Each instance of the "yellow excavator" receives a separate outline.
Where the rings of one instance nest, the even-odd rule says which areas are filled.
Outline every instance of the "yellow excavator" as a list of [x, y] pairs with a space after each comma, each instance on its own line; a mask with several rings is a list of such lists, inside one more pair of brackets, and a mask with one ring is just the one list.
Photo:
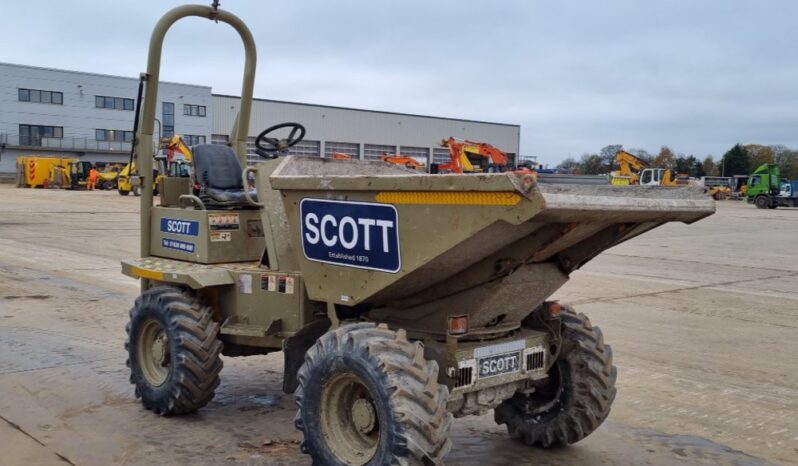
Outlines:
[[616, 160], [619, 166], [619, 170], [612, 172], [611, 183], [615, 185], [659, 185], [674, 186], [679, 184], [677, 175], [673, 170], [665, 168], [650, 168], [646, 162], [628, 152], [621, 150], [616, 153]]
[[[168, 139], [164, 138], [161, 143], [161, 148], [166, 151], [166, 156], [156, 156], [153, 173], [154, 193], [158, 194], [158, 183], [163, 176], [186, 177], [190, 176], [191, 171], [192, 151], [179, 134]], [[132, 192], [136, 196], [140, 196], [140, 187], [132, 185], [130, 178], [131, 164], [127, 164], [119, 173], [117, 187], [117, 189], [120, 195], [127, 195]], [[133, 161], [132, 168], [133, 173], [136, 173], [136, 165]]]

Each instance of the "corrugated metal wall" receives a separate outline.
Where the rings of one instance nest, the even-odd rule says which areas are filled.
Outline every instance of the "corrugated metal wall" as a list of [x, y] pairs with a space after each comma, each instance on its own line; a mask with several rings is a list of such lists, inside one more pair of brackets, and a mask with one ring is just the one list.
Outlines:
[[[254, 136], [267, 127], [284, 122], [298, 122], [307, 128], [305, 139], [313, 142], [313, 149], [306, 151], [321, 154], [330, 154], [337, 151], [349, 153], [354, 152], [353, 148], [357, 145], [359, 156], [371, 155], [375, 146], [390, 146], [401, 152], [403, 146], [413, 151], [414, 156], [424, 149], [432, 153], [442, 140], [452, 136], [459, 138], [488, 142], [509, 153], [517, 154], [519, 150], [520, 126], [514, 125], [460, 120], [342, 108], [263, 100], [255, 100], [249, 130], [250, 136]], [[240, 98], [213, 94], [213, 135], [229, 135], [239, 107]], [[340, 150], [343, 146], [349, 150]]]

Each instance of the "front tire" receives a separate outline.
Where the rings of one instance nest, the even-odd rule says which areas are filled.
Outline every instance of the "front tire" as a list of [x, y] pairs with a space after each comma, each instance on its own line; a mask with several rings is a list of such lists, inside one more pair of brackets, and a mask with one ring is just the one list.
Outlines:
[[161, 415], [184, 414], [193, 412], [204, 406], [213, 398], [215, 389], [219, 384], [219, 374], [223, 366], [220, 356], [222, 345], [218, 338], [220, 325], [212, 319], [212, 308], [203, 305], [193, 293], [171, 286], [163, 286], [148, 290], [138, 298], [130, 312], [130, 321], [127, 327], [128, 339], [125, 345], [129, 358], [127, 363], [131, 371], [130, 380], [135, 386], [135, 396], [142, 399], [143, 407]]
[[546, 447], [576, 443], [595, 431], [608, 416], [616, 394], [617, 369], [612, 364], [612, 351], [610, 346], [604, 344], [602, 333], [598, 327], [592, 327], [589, 319], [583, 314], [577, 314], [571, 307], [563, 306], [561, 314], [562, 322], [562, 348], [557, 360], [550, 370], [547, 382], [529, 394], [517, 393], [510, 399], [503, 402], [494, 412], [497, 424], [506, 424], [510, 435], [521, 440], [525, 445]]
[[438, 368], [436, 362], [425, 360], [423, 347], [419, 342], [409, 343], [403, 330], [395, 332], [383, 326], [378, 327], [370, 323], [359, 323], [340, 327], [325, 334], [307, 352], [305, 361], [298, 374], [299, 384], [295, 396], [299, 409], [295, 421], [296, 426], [304, 435], [301, 451], [312, 456], [314, 465], [335, 466], [374, 466], [398, 464], [412, 466], [440, 465], [451, 447], [447, 434], [453, 418], [445, 409], [448, 393], [447, 387], [438, 383]]
[[766, 196], [759, 196], [757, 197], [756, 197], [754, 202], [755, 202], [756, 207], [760, 209], [770, 208], [771, 202], [770, 204], [770, 199]]

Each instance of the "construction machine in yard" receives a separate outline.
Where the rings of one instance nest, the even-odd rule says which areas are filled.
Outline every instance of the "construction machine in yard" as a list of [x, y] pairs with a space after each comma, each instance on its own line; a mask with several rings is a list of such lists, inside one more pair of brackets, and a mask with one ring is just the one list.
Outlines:
[[98, 189], [105, 190], [117, 189], [119, 176], [120, 168], [117, 164], [108, 164], [98, 173], [97, 184]]
[[419, 170], [423, 170], [424, 165], [414, 158], [413, 157], [401, 154], [393, 154], [383, 153], [381, 157], [382, 161], [394, 164], [403, 166], [410, 169]]
[[90, 173], [92, 169], [92, 163], [87, 161], [80, 161], [76, 159], [66, 159], [64, 164], [53, 165], [50, 169], [50, 173], [48, 183], [48, 187], [60, 188], [77, 190], [78, 189], [86, 189]]
[[[153, 177], [153, 183], [156, 194], [162, 191], [161, 183], [177, 183], [184, 186], [191, 174], [192, 166], [192, 152], [180, 135], [176, 135], [171, 138], [164, 139], [160, 146], [163, 152], [154, 156]], [[120, 170], [117, 177], [117, 189], [120, 195], [127, 195], [132, 192], [136, 197], [141, 194], [140, 179], [133, 180], [138, 177], [137, 162], [133, 161]]]
[[[141, 280], [141, 292], [130, 312], [126, 341], [130, 379], [145, 408], [164, 416], [191, 413], [210, 403], [220, 382], [223, 356], [245, 356], [283, 351], [283, 391], [294, 394], [298, 408], [295, 425], [305, 436], [300, 448], [319, 465], [439, 465], [451, 447], [448, 432], [454, 418], [494, 410], [496, 421], [525, 444], [547, 447], [577, 442], [592, 433], [607, 418], [616, 393], [612, 350], [586, 316], [548, 299], [572, 274], [602, 251], [670, 221], [691, 223], [714, 213], [714, 203], [697, 188], [628, 187], [539, 184], [531, 173], [431, 175], [380, 161], [343, 160], [281, 155], [304, 136], [302, 124], [288, 123], [264, 130], [255, 140], [263, 160], [247, 167], [247, 144], [256, 60], [255, 41], [241, 19], [214, 6], [192, 6], [171, 9], [157, 24], [151, 38], [143, 113], [134, 148], [142, 174], [140, 258], [122, 261], [122, 273]], [[245, 63], [240, 110], [228, 146], [203, 144], [192, 147], [196, 191], [184, 185], [180, 193], [161, 193], [161, 205], [153, 207], [152, 146], [162, 43], [167, 30], [180, 18], [196, 16], [231, 25], [244, 41]], [[251, 174], [255, 180], [255, 191], [246, 185]]]
[[92, 164], [87, 161], [81, 161], [73, 157], [24, 156], [19, 156], [17, 160], [17, 187], [41, 188], [85, 189]]
[[449, 148], [451, 161], [447, 164], [443, 164], [439, 168], [440, 173], [466, 173], [485, 172], [489, 173], [502, 172], [512, 169], [509, 157], [507, 153], [488, 143], [465, 140], [461, 140], [451, 137], [441, 141], [441, 146]]
[[27, 156], [19, 156], [16, 161], [17, 179], [17, 187], [39, 188], [49, 185], [50, 174], [53, 166], [65, 166], [74, 158], [38, 156], [29, 155]]
[[749, 176], [746, 191], [746, 199], [748, 203], [753, 203], [758, 208], [763, 209], [767, 208], [772, 209], [779, 207], [798, 207], [798, 180], [792, 180], [782, 179], [780, 169], [777, 164], [769, 163], [765, 163], [760, 166]]
[[650, 168], [646, 162], [628, 152], [621, 150], [616, 153], [616, 160], [619, 166], [618, 170], [612, 173], [611, 184], [616, 185], [634, 185], [659, 186], [672, 186], [683, 184], [679, 182], [677, 174], [673, 170], [665, 168]]

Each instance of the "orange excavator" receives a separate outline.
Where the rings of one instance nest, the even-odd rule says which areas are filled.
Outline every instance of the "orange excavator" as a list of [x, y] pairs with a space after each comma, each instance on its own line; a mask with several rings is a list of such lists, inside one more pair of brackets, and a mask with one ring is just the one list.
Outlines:
[[453, 137], [441, 141], [441, 147], [449, 147], [451, 162], [440, 166], [440, 170], [455, 173], [480, 172], [502, 172], [510, 169], [508, 155], [501, 150], [487, 143], [464, 140], [459, 140]]
[[412, 157], [400, 154], [394, 154], [382, 153], [382, 160], [390, 163], [406, 166], [405, 167], [418, 170], [421, 169], [425, 166]]

